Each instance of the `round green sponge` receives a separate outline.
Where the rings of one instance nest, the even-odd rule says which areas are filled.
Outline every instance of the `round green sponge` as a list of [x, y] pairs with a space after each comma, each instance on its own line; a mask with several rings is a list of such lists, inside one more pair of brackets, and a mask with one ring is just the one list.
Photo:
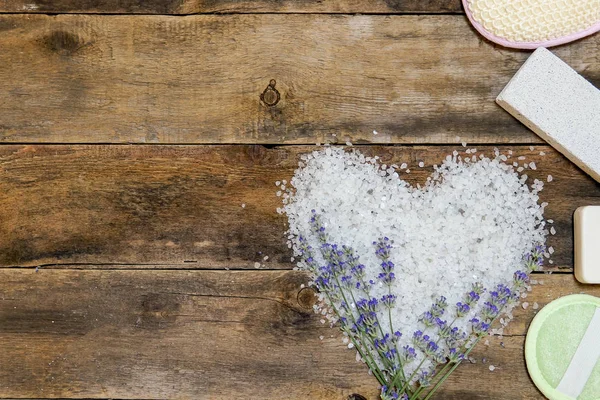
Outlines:
[[600, 400], [600, 328], [600, 298], [588, 295], [578, 294], [563, 297], [548, 304], [534, 318], [529, 328], [525, 344], [525, 355], [527, 367], [532, 380], [542, 393], [550, 400]]

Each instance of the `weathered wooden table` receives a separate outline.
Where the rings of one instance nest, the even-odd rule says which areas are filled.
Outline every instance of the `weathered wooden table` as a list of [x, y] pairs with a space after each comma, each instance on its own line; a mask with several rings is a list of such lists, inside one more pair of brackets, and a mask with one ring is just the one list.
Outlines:
[[[305, 274], [294, 271], [284, 237], [285, 219], [275, 211], [279, 204], [274, 181], [291, 178], [300, 153], [313, 149], [315, 143], [351, 141], [366, 153], [380, 155], [385, 163], [399, 162], [436, 164], [464, 141], [490, 153], [494, 146], [528, 156], [539, 165], [529, 176], [541, 179], [555, 177], [541, 194], [558, 232], [547, 241], [555, 248], [554, 261], [527, 300], [541, 306], [562, 295], [582, 292], [600, 295], [600, 288], [576, 284], [572, 274], [572, 213], [578, 205], [600, 204], [600, 186], [495, 105], [493, 100], [529, 54], [495, 46], [477, 36], [464, 17], [458, 0], [380, 0], [276, 1], [0, 0], [0, 367], [0, 398], [239, 399], [343, 399], [353, 392], [375, 399], [378, 383], [343, 345], [337, 330], [321, 324], [312, 311], [314, 298]], [[528, 377], [523, 358], [524, 335], [535, 309], [519, 310], [503, 338], [495, 337], [475, 350], [476, 364], [464, 363], [436, 399], [542, 399]], [[600, 35], [555, 49], [558, 54], [594, 83], [600, 86]], [[415, 170], [408, 179], [422, 183], [431, 167]], [[274, 86], [261, 97], [273, 79]]]

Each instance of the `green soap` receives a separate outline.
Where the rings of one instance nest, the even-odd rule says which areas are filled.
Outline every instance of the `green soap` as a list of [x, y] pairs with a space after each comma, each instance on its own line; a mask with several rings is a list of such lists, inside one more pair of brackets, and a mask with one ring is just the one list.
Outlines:
[[592, 296], [579, 294], [566, 296], [550, 303], [539, 312], [533, 320], [529, 328], [525, 345], [525, 354], [528, 371], [533, 381], [541, 392], [550, 400], [600, 400], [600, 362], [597, 362], [581, 394], [575, 399], [556, 390], [572, 359], [589, 325], [596, 310], [600, 305], [600, 299]]

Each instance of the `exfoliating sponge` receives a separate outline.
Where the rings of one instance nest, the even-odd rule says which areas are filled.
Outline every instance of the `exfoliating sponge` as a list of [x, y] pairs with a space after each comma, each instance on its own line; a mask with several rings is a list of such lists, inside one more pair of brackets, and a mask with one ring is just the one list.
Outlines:
[[527, 367], [532, 380], [541, 392], [550, 400], [600, 400], [600, 394], [600, 298], [582, 294], [576, 294], [563, 297], [548, 304], [534, 318], [529, 328], [525, 344], [525, 354]]
[[600, 91], [563, 61], [545, 48], [538, 48], [528, 59], [498, 96], [496, 100], [498, 104], [595, 179], [600, 182]]
[[473, 26], [485, 37], [491, 41], [506, 47], [530, 49], [541, 47], [550, 47], [566, 43], [594, 33], [600, 30], [600, 0], [463, 0], [465, 11]]

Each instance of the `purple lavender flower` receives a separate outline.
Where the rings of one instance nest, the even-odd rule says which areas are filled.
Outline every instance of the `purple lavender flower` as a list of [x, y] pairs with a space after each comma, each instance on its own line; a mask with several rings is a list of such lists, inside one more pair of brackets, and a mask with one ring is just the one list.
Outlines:
[[429, 311], [424, 312], [419, 319], [419, 321], [425, 325], [425, 327], [429, 328], [434, 326], [435, 322], [435, 318], [431, 312]]
[[460, 302], [459, 301], [456, 305], [456, 317], [459, 318], [460, 318], [468, 314], [469, 313], [471, 308], [470, 307], [468, 304]]
[[402, 360], [404, 364], [411, 361], [415, 359], [417, 355], [416, 350], [408, 345], [406, 345], [401, 349], [400, 356]]
[[517, 288], [521, 288], [528, 284], [529, 282], [529, 276], [526, 272], [522, 271], [516, 271], [513, 277], [513, 281], [515, 285]]
[[381, 389], [381, 391], [380, 396], [381, 400], [408, 400], [408, 398], [404, 393], [401, 397], [397, 392], [397, 391], [391, 388], [389, 388], [385, 385], [383, 385]]
[[422, 371], [418, 377], [418, 381], [420, 386], [423, 387], [427, 387], [431, 385], [431, 381], [430, 372], [426, 371]]
[[474, 333], [479, 336], [482, 336], [486, 334], [490, 326], [490, 324], [480, 320], [476, 318], [474, 318], [469, 321], [472, 323], [472, 328]]
[[389, 309], [393, 308], [394, 305], [397, 299], [397, 296], [392, 294], [388, 294], [383, 296], [382, 295], [381, 302], [385, 307]]
[[464, 354], [459, 351], [455, 348], [450, 348], [449, 352], [448, 353], [448, 358], [449, 362], [454, 363], [461, 362], [464, 358]]
[[494, 304], [491, 302], [485, 302], [483, 307], [481, 311], [481, 315], [484, 320], [491, 320], [495, 319], [498, 315], [500, 311], [498, 307]]
[[438, 318], [442, 316], [445, 312], [446, 309], [448, 305], [447, 300], [444, 296], [440, 296], [431, 307], [430, 312], [434, 318]]
[[382, 260], [386, 261], [389, 259], [390, 255], [390, 250], [392, 247], [389, 238], [385, 237], [382, 238], [380, 238], [377, 242], [373, 242], [373, 245], [377, 246], [376, 247], [376, 251], [375, 252], [376, 256]]

